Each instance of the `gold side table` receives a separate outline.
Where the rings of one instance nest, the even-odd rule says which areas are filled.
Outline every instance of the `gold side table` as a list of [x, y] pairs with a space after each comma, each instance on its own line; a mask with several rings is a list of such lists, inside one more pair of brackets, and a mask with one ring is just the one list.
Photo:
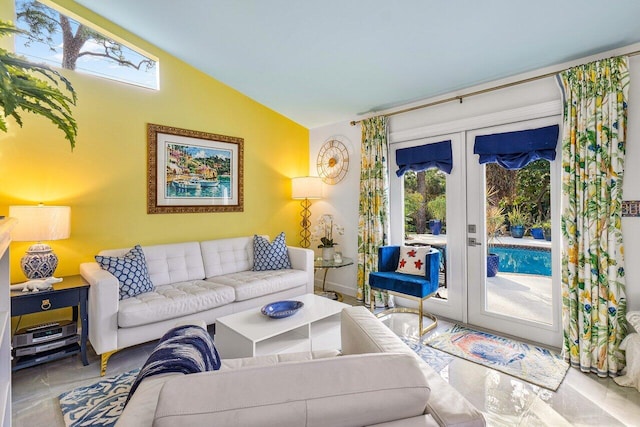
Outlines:
[[322, 291], [316, 292], [316, 294], [320, 295], [333, 300], [342, 301], [343, 297], [341, 293], [334, 291], [326, 291], [325, 286], [327, 274], [330, 269], [339, 268], [354, 264], [354, 259], [343, 257], [340, 263], [333, 260], [325, 260], [319, 257], [314, 260], [314, 270], [323, 269], [324, 271], [323, 279], [322, 284]]

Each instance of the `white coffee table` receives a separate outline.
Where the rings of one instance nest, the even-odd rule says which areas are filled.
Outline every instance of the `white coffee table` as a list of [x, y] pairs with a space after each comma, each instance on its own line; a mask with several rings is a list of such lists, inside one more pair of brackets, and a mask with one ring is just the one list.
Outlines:
[[304, 305], [297, 313], [289, 317], [280, 319], [272, 319], [262, 314], [259, 307], [216, 319], [215, 335], [214, 340], [217, 348], [222, 358], [252, 357], [261, 355], [332, 349], [340, 349], [340, 318], [342, 309], [350, 305], [312, 294], [308, 294], [290, 299], [304, 302]]

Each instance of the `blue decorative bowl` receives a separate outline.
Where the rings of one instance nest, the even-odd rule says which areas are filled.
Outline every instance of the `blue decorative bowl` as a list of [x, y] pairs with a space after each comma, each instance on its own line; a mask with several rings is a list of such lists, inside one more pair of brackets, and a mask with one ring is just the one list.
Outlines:
[[269, 317], [274, 318], [283, 318], [288, 317], [296, 313], [299, 309], [303, 307], [304, 303], [300, 301], [290, 300], [285, 301], [279, 301], [271, 303], [266, 305], [261, 309], [261, 313]]

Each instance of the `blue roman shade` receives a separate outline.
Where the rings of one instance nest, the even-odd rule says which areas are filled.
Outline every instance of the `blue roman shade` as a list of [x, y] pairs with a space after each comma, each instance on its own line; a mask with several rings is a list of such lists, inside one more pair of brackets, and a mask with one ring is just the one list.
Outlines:
[[451, 139], [445, 141], [396, 150], [396, 162], [399, 168], [396, 173], [398, 177], [402, 176], [405, 172], [411, 170], [417, 172], [432, 168], [437, 168], [443, 172], [450, 173], [452, 169], [452, 158]]
[[496, 163], [505, 168], [511, 170], [521, 169], [530, 163], [538, 159], [555, 160], [559, 129], [558, 124], [535, 129], [503, 133], [479, 136], [475, 137], [474, 154], [479, 154], [479, 164]]

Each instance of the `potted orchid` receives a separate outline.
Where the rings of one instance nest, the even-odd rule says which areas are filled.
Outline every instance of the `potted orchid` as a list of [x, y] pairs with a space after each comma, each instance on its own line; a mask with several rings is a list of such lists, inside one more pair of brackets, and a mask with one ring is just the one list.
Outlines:
[[322, 259], [328, 261], [334, 259], [335, 247], [337, 244], [334, 239], [334, 233], [341, 235], [344, 233], [344, 228], [334, 222], [333, 214], [323, 214], [318, 223], [314, 228], [312, 234], [315, 240], [319, 240], [320, 244], [317, 247], [322, 249]]

